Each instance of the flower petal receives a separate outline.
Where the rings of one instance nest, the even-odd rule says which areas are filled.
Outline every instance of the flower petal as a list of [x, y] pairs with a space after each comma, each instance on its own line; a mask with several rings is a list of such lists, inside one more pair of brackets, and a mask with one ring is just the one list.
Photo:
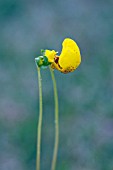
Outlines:
[[54, 59], [57, 53], [55, 50], [45, 50], [45, 55], [48, 59], [48, 61], [52, 63], [53, 61], [54, 63]]
[[63, 42], [63, 44], [62, 42], [63, 47], [62, 51], [59, 57], [59, 62], [58, 62], [60, 67], [62, 68], [61, 71], [62, 72], [66, 73], [74, 71], [79, 65], [81, 62], [81, 58], [80, 51], [77, 45], [72, 39], [66, 38]]

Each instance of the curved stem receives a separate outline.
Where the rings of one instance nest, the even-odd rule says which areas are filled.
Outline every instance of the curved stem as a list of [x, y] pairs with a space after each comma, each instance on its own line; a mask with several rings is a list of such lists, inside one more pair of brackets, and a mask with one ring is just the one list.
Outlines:
[[55, 139], [54, 148], [53, 157], [52, 161], [51, 170], [55, 170], [56, 166], [57, 156], [58, 150], [59, 136], [59, 122], [58, 107], [58, 98], [57, 89], [56, 82], [53, 70], [51, 67], [49, 67], [50, 69], [52, 79], [53, 83], [54, 93], [55, 109]]
[[39, 119], [37, 129], [37, 149], [36, 164], [36, 170], [40, 170], [40, 157], [41, 143], [41, 136], [42, 122], [42, 85], [41, 80], [42, 82], [41, 76], [40, 69], [41, 68], [37, 67], [38, 75], [39, 90]]

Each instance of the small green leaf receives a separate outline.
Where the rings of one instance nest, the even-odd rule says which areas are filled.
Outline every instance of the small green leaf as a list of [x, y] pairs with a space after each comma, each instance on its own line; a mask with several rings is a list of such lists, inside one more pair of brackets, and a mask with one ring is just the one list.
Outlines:
[[45, 53], [45, 50], [43, 49], [41, 49], [41, 53], [44, 57]]

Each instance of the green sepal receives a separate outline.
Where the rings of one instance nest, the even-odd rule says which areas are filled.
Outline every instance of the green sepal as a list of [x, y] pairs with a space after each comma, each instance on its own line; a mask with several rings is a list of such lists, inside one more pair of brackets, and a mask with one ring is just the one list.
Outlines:
[[45, 56], [43, 56], [44, 60], [43, 65], [46, 66], [50, 65], [52, 63], [49, 62], [47, 57]]
[[37, 56], [39, 57], [35, 58], [35, 61], [37, 66], [43, 68], [45, 68], [52, 63], [48, 62], [48, 58], [45, 56]]
[[41, 49], [41, 53], [43, 57], [45, 54], [45, 50], [43, 49]]

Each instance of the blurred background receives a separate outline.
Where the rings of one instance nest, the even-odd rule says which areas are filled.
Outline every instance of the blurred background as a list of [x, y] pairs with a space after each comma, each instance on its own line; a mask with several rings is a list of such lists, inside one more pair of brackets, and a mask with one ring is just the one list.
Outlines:
[[[81, 50], [82, 62], [79, 68], [74, 72], [69, 74], [65, 74], [55, 71], [58, 89], [59, 99], [59, 103], [60, 135], [60, 139], [57, 166], [56, 170], [113, 170], [113, 51], [113, 0], [85, 0], [67, 0], [63, 1], [59, 0], [38, 1], [34, 0], [0, 0], [0, 167], [1, 170], [35, 170], [36, 148], [36, 139], [38, 115], [39, 105], [37, 72], [34, 60], [36, 56], [40, 55], [40, 49], [54, 49], [61, 52], [61, 43], [65, 37], [69, 37], [75, 40], [78, 44]], [[43, 105], [44, 109], [43, 116], [42, 142], [41, 159], [41, 170], [50, 170], [54, 140], [54, 110], [53, 89], [50, 74], [48, 69], [42, 71], [43, 93]]]

